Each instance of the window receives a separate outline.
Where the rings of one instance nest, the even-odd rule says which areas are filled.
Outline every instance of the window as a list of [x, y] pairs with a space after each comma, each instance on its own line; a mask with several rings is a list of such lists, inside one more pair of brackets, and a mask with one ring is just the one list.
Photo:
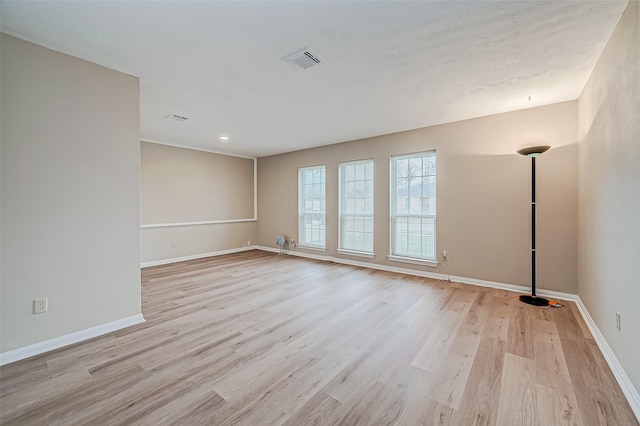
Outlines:
[[374, 207], [373, 203], [374, 191], [374, 160], [363, 160], [361, 161], [345, 162], [340, 164], [339, 171], [339, 228], [339, 250], [373, 255], [373, 243], [374, 227], [373, 223]]
[[325, 165], [319, 166], [299, 168], [299, 245], [318, 248], [325, 248], [325, 236], [326, 232], [325, 211]]
[[421, 153], [392, 157], [391, 164], [391, 259], [402, 261], [415, 261], [435, 266], [436, 254], [436, 157], [435, 150]]

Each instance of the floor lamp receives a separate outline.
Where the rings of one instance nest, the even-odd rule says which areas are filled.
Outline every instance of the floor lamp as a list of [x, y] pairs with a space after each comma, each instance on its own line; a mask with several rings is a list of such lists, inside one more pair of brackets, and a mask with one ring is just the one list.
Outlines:
[[530, 295], [520, 295], [519, 300], [524, 303], [537, 306], [550, 306], [550, 300], [536, 296], [536, 212], [536, 203], [535, 199], [536, 195], [535, 183], [536, 179], [535, 168], [535, 163], [536, 157], [550, 149], [550, 146], [535, 146], [517, 150], [518, 154], [530, 157], [532, 166], [531, 189], [531, 247], [531, 277], [532, 291]]

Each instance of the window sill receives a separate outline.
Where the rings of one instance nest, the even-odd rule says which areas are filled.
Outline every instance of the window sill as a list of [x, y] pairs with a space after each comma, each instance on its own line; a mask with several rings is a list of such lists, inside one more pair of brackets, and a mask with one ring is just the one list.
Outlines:
[[432, 260], [416, 258], [412, 258], [393, 255], [389, 255], [388, 258], [389, 260], [397, 262], [413, 264], [426, 266], [433, 267], [437, 267], [439, 263], [435, 260]]
[[297, 244], [297, 248], [307, 250], [311, 250], [321, 252], [326, 252], [326, 248], [324, 247], [313, 246]]
[[346, 255], [363, 257], [372, 259], [375, 258], [375, 254], [373, 253], [364, 252], [347, 250], [343, 249], [337, 249], [337, 252], [340, 254]]

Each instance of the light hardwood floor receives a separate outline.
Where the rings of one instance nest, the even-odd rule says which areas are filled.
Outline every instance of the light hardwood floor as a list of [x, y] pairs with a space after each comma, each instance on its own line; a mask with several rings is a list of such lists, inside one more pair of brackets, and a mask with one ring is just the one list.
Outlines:
[[0, 368], [0, 419], [3, 424], [47, 425], [159, 425], [163, 424], [254, 425], [396, 424], [401, 425], [639, 425], [574, 304], [556, 310], [520, 304], [514, 293], [252, 251], [243, 253], [144, 269], [142, 273], [143, 312], [147, 323]]

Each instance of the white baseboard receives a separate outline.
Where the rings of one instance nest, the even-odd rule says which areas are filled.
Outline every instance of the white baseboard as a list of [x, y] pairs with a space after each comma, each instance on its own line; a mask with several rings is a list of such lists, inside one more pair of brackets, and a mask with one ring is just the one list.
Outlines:
[[243, 247], [230, 249], [212, 252], [204, 253], [174, 258], [165, 259], [153, 261], [143, 262], [141, 263], [140, 267], [143, 268], [168, 264], [197, 259], [241, 252], [256, 249], [255, 245]]
[[42, 354], [46, 352], [86, 340], [144, 322], [146, 321], [141, 313], [136, 315], [131, 316], [76, 332], [37, 343], [2, 353], [0, 353], [0, 365], [7, 364], [34, 356]]
[[[640, 421], [640, 395], [633, 385], [631, 381], [595, 323], [578, 295], [550, 290], [540, 289], [537, 294], [544, 297], [575, 302], [577, 307], [596, 342], [636, 416]], [[289, 251], [285, 254], [318, 260], [374, 269], [442, 280], [448, 280], [447, 275], [405, 268], [377, 264], [296, 251]], [[455, 282], [499, 289], [520, 293], [528, 293], [531, 288], [522, 286], [458, 276], [451, 276], [451, 281]], [[256, 249], [278, 253], [278, 249], [262, 246], [255, 246]]]
[[576, 295], [576, 304], [583, 318], [593, 337], [622, 390], [639, 422], [640, 420], [640, 394], [634, 386], [602, 334], [580, 298]]

